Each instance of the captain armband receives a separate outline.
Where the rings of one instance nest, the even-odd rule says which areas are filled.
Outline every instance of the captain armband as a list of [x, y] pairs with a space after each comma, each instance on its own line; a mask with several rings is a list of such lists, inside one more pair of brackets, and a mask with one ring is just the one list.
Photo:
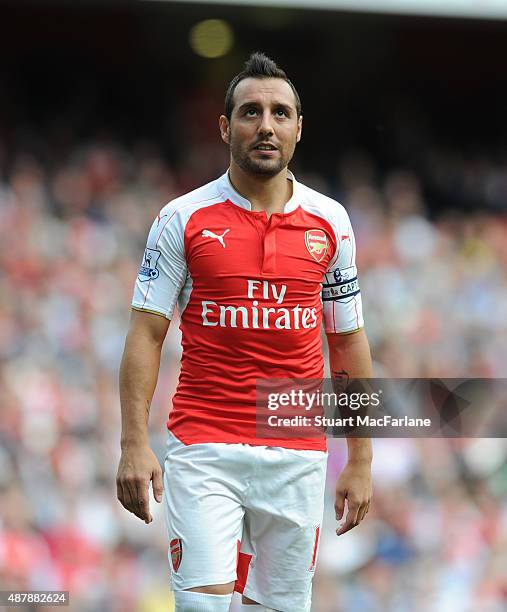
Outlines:
[[354, 266], [342, 269], [338, 268], [330, 272], [326, 273], [322, 291], [322, 301], [338, 301], [350, 298], [360, 293], [359, 283], [357, 276], [357, 268]]

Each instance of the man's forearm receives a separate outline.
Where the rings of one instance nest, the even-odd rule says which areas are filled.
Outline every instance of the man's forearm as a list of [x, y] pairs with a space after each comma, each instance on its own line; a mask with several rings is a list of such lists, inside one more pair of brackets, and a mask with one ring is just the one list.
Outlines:
[[[363, 329], [356, 333], [342, 336], [336, 336], [328, 335], [330, 371], [332, 377], [345, 375], [349, 378], [371, 378], [373, 374], [372, 362], [368, 340]], [[347, 437], [348, 457], [349, 463], [372, 463], [372, 444], [370, 438], [355, 438]]]
[[121, 444], [122, 448], [131, 444], [149, 444], [148, 427], [148, 421], [150, 408], [157, 381], [160, 364], [161, 346], [142, 336], [128, 334], [121, 364], [119, 377], [122, 424]]
[[352, 464], [371, 464], [373, 456], [372, 443], [370, 438], [355, 438], [347, 437], [348, 457], [348, 462]]
[[329, 354], [330, 367], [332, 376], [335, 376], [342, 372], [346, 372], [349, 378], [371, 378], [373, 374], [372, 362], [368, 340], [364, 328], [356, 333], [341, 335], [333, 334], [328, 334]]

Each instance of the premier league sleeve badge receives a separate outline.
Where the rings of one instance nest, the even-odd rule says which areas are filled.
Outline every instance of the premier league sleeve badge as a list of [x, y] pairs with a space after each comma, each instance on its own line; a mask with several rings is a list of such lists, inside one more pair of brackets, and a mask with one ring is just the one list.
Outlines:
[[138, 277], [140, 281], [145, 281], [157, 279], [159, 275], [159, 271], [157, 267], [157, 264], [161, 254], [158, 250], [147, 248], [144, 254], [142, 263], [139, 272]]

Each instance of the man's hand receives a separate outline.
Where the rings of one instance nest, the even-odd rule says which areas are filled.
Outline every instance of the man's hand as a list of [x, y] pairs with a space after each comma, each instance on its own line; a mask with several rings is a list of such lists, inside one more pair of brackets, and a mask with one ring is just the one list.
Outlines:
[[336, 520], [340, 521], [343, 516], [345, 505], [345, 499], [347, 499], [348, 510], [346, 520], [344, 524], [335, 531], [338, 536], [348, 531], [359, 524], [363, 519], [369, 510], [372, 497], [372, 487], [371, 464], [368, 460], [363, 462], [348, 462], [337, 481], [335, 506]]
[[149, 486], [151, 480], [155, 499], [159, 504], [162, 499], [163, 488], [162, 471], [156, 456], [148, 445], [132, 446], [123, 449], [119, 464], [116, 482], [118, 499], [124, 507], [142, 520], [147, 524], [151, 523], [153, 519], [149, 509]]

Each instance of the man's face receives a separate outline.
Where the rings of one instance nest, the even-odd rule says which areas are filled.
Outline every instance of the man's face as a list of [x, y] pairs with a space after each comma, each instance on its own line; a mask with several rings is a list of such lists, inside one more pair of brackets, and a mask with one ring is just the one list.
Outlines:
[[302, 127], [302, 118], [297, 116], [295, 96], [289, 84], [282, 79], [274, 78], [246, 78], [237, 85], [234, 94], [234, 106], [230, 122], [222, 115], [219, 120], [222, 139], [230, 146], [232, 160], [243, 170], [250, 174], [268, 177], [276, 175], [286, 167], [292, 158], [296, 144], [300, 140]]

